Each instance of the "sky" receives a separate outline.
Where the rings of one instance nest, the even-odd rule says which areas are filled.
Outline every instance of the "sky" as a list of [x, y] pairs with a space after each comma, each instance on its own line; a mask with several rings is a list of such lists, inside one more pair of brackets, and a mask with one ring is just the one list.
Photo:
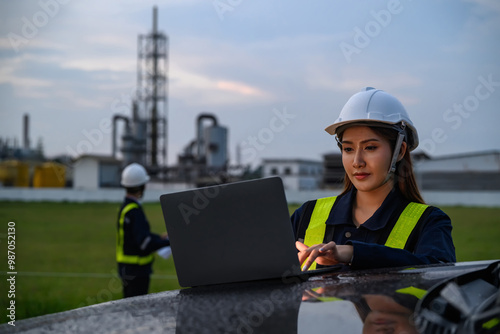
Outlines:
[[112, 154], [110, 122], [115, 114], [129, 116], [137, 84], [137, 35], [151, 33], [153, 5], [158, 7], [159, 29], [169, 38], [167, 136], [168, 165], [176, 165], [177, 157], [195, 136], [195, 120], [201, 112], [214, 113], [220, 125], [229, 129], [229, 156], [232, 163], [257, 164], [264, 158], [281, 158], [322, 160], [323, 155], [337, 150], [334, 139], [323, 130], [335, 121], [348, 98], [366, 86], [381, 89], [397, 97], [403, 103], [419, 133], [420, 145], [418, 149], [434, 157], [500, 149], [500, 3], [496, 0], [371, 0], [361, 1], [320, 0], [310, 1], [286, 0], [181, 0], [157, 1], [107, 0], [0, 0], [0, 138], [22, 142], [23, 114], [29, 114], [31, 146], [41, 142], [46, 156], [90, 154]]

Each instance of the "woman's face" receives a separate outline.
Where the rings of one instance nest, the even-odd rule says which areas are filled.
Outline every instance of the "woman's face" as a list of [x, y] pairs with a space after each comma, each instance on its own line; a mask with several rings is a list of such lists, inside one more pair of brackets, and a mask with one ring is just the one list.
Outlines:
[[388, 296], [382, 295], [365, 295], [365, 300], [371, 311], [364, 320], [363, 333], [408, 333], [406, 334], [418, 333], [413, 323], [411, 315], [413, 311], [397, 303], [395, 300]]
[[354, 126], [345, 130], [342, 137], [342, 160], [344, 168], [351, 182], [358, 191], [365, 192], [369, 192], [378, 190], [382, 187], [390, 187], [392, 190], [393, 183], [392, 179], [386, 180], [388, 173], [392, 156], [392, 152], [389, 141], [366, 126]]

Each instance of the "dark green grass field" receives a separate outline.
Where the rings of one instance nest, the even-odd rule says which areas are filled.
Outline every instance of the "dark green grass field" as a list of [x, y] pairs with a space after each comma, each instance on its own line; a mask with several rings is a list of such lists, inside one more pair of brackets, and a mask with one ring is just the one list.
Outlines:
[[[1, 309], [6, 310], [10, 298], [7, 298], [7, 236], [8, 222], [15, 222], [15, 269], [17, 273], [15, 287], [16, 320], [62, 311], [121, 298], [121, 286], [117, 276], [115, 257], [115, 224], [119, 203], [50, 203], [0, 202], [0, 272], [2, 277], [0, 283]], [[454, 227], [453, 235], [457, 252], [457, 261], [500, 259], [500, 208], [441, 207], [451, 216]], [[179, 288], [176, 277], [172, 258], [165, 260], [158, 257], [155, 263], [150, 292], [157, 292]], [[160, 205], [146, 203], [144, 207], [153, 231], [158, 233], [165, 232]], [[1, 311], [1, 322], [8, 322], [5, 311]], [[290, 212], [298, 206], [290, 205]]]

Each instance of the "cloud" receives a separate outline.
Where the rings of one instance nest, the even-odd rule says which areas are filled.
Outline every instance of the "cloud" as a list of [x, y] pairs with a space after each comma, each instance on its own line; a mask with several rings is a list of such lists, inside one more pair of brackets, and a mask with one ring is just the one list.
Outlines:
[[316, 89], [339, 92], [352, 93], [359, 91], [362, 87], [370, 86], [392, 92], [392, 91], [399, 90], [410, 87], [417, 87], [423, 84], [422, 79], [408, 72], [403, 72], [399, 70], [391, 71], [386, 68], [382, 69], [372, 66], [345, 66], [339, 71], [334, 68], [328, 61], [319, 59], [315, 62], [309, 63], [305, 75], [307, 85], [312, 89]]
[[0, 58], [0, 84], [8, 84], [13, 87], [15, 96], [21, 98], [45, 98], [49, 97], [40, 89], [48, 88], [54, 86], [54, 82], [50, 79], [46, 78], [39, 78], [25, 74], [21, 74], [24, 62], [28, 62], [36, 57], [32, 55], [24, 55], [23, 57], [17, 58]]
[[83, 57], [82, 58], [66, 60], [61, 63], [61, 69], [76, 69], [84, 71], [101, 71], [124, 72], [136, 72], [136, 59], [127, 59], [122, 57], [116, 56], [111, 56], [105, 57]]
[[237, 82], [226, 81], [222, 80], [217, 82], [216, 87], [219, 89], [237, 93], [243, 95], [258, 97], [261, 96], [265, 96], [266, 94], [257, 88], [251, 86], [243, 83]]
[[245, 82], [232, 80], [232, 79], [217, 77], [198, 72], [187, 70], [176, 62], [171, 65], [171, 95], [179, 99], [184, 99], [193, 105], [200, 106], [208, 105], [212, 106], [217, 105], [222, 105], [239, 104], [247, 102], [270, 101], [272, 96], [254, 85]]
[[481, 10], [480, 11], [485, 13], [487, 12], [491, 13], [492, 12], [496, 12], [497, 15], [500, 14], [500, 2], [496, 0], [466, 0], [466, 2], [472, 3], [478, 5], [477, 10]]
[[[15, 39], [12, 42], [7, 35], [0, 37], [0, 50], [10, 51], [13, 53], [10, 55], [20, 55], [26, 52], [36, 52], [38, 51], [49, 50], [53, 52], [58, 52], [63, 51], [67, 49], [67, 44], [52, 40], [48, 39], [38, 38], [28, 39], [24, 39], [24, 43], [18, 44], [19, 40]], [[22, 51], [19, 53], [16, 51]]]
[[2, 37], [4, 36], [0, 37], [0, 50], [10, 50], [12, 49], [12, 45], [10, 41], [7, 37]]
[[467, 17], [464, 21], [463, 30], [459, 32], [458, 39], [455, 41], [444, 43], [441, 47], [441, 51], [455, 55], [469, 53], [472, 54], [479, 54], [480, 50], [495, 49], [498, 53], [498, 43], [491, 43], [491, 40], [496, 38], [500, 29], [500, 2], [496, 0], [464, 0], [465, 3], [469, 4], [470, 9], [467, 12]]

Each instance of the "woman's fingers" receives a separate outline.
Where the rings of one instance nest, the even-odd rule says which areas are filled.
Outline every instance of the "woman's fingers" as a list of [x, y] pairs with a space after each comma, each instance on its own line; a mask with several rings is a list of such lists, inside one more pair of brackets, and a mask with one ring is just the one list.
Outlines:
[[310, 251], [309, 247], [305, 245], [301, 242], [297, 241], [296, 243], [296, 247], [299, 252], [298, 253], [299, 264], [300, 262], [301, 266], [308, 257], [310, 253]]
[[324, 253], [326, 258], [333, 259], [339, 263], [350, 263], [353, 256], [353, 245], [337, 245], [333, 242], [331, 242], [326, 245], [320, 250], [323, 255]]
[[308, 269], [320, 254], [319, 249], [323, 247], [325, 245], [323, 244], [316, 245], [309, 247], [301, 242], [297, 241], [296, 243], [296, 247], [299, 251], [298, 256], [300, 264], [303, 265], [302, 270], [305, 271]]
[[325, 244], [320, 248], [320, 252], [323, 253], [325, 253], [329, 251], [335, 252], [337, 246], [335, 242], [331, 241], [329, 243]]
[[314, 246], [309, 247], [301, 242], [297, 241], [296, 243], [296, 247], [298, 251], [298, 257], [303, 271], [306, 271], [312, 264], [315, 260], [318, 264], [325, 265], [334, 265], [340, 263], [348, 263], [351, 261], [353, 253], [353, 247], [350, 245], [343, 245], [339, 246], [334, 242], [332, 241], [326, 244], [312, 245]]
[[302, 251], [308, 249], [309, 247], [302, 243], [303, 242], [297, 241], [296, 242], [296, 246], [297, 250]]
[[310, 250], [309, 255], [306, 259], [302, 268], [302, 271], [307, 271], [309, 268], [318, 257], [320, 255], [319, 248], [323, 245], [316, 245], [314, 246], [309, 248]]

